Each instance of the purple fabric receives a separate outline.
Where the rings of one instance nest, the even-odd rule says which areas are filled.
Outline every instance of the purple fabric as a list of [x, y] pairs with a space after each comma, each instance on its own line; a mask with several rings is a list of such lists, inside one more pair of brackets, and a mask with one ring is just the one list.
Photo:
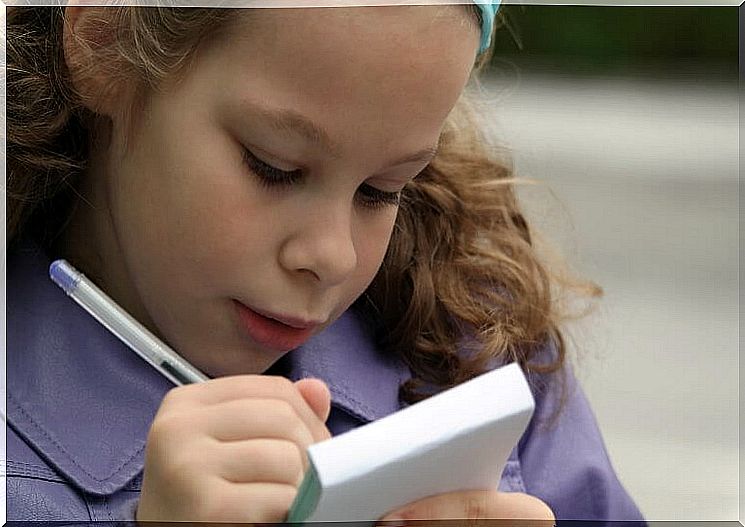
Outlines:
[[[10, 252], [7, 263], [7, 520], [133, 520], [141, 483], [144, 446], [150, 424], [162, 398], [172, 385], [77, 306], [48, 277], [49, 258], [35, 245], [27, 242]], [[539, 423], [549, 417], [558, 399], [554, 379], [543, 379], [550, 389], [534, 392], [538, 408], [531, 426], [511, 454], [502, 477], [499, 490], [529, 492], [549, 503], [559, 519], [630, 520], [642, 519], [639, 512], [615, 476], [592, 413], [582, 392], [570, 376], [570, 396], [553, 429], [544, 430]], [[328, 382], [332, 395], [332, 412], [327, 424], [334, 436], [399, 410], [398, 387], [411, 373], [397, 358], [381, 355], [356, 314], [350, 310], [326, 331], [286, 356], [267, 373], [283, 374], [294, 380], [312, 375]]]

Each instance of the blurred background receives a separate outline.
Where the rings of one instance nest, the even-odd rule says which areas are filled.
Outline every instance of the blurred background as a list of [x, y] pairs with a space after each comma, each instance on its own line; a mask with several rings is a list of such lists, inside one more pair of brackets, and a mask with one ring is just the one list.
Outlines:
[[508, 5], [501, 9], [508, 22], [497, 35], [497, 52], [483, 80], [489, 126], [493, 139], [511, 150], [517, 175], [539, 183], [520, 186], [520, 196], [534, 226], [562, 253], [580, 276], [601, 284], [606, 294], [592, 315], [571, 325], [573, 361], [597, 416], [617, 473], [649, 520], [738, 520], [738, 7], [616, 7]]

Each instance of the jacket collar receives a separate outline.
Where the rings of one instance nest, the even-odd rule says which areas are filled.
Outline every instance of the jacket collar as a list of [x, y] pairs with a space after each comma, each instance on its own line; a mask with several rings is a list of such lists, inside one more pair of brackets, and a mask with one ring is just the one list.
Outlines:
[[[20, 435], [53, 467], [81, 490], [95, 494], [110, 494], [119, 490], [139, 474], [143, 467], [145, 442], [150, 424], [163, 397], [172, 385], [111, 334], [74, 302], [48, 278], [49, 258], [36, 244], [24, 242], [7, 255], [7, 404], [8, 424]], [[278, 362], [275, 369], [293, 380], [308, 377], [322, 378], [329, 386], [334, 406], [364, 422], [375, 420], [399, 409], [398, 387], [411, 374], [399, 359], [382, 356], [357, 314], [350, 310], [331, 326], [303, 346], [289, 353]]]

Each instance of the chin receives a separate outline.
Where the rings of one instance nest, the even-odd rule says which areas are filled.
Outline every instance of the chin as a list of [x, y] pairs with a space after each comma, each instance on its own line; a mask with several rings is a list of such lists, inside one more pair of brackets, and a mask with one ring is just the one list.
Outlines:
[[212, 378], [240, 375], [257, 375], [262, 374], [281, 358], [284, 354], [278, 355], [276, 351], [274, 352], [254, 350], [248, 350], [244, 347], [237, 349], [223, 350], [223, 352], [212, 352], [215, 354], [207, 360], [202, 371]]

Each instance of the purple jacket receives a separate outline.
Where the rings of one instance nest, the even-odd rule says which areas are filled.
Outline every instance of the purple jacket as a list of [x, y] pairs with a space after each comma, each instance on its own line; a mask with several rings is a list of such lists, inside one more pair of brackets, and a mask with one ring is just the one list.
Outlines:
[[[7, 520], [133, 520], [141, 484], [145, 442], [150, 424], [161, 400], [172, 385], [82, 310], [48, 279], [49, 258], [33, 244], [23, 244], [7, 255]], [[549, 382], [549, 390], [535, 390], [536, 411], [531, 425], [511, 454], [501, 479], [500, 490], [527, 492], [547, 502], [558, 519], [637, 520], [642, 516], [619, 482], [610, 463], [596, 423], [585, 397], [571, 376], [566, 404], [553, 427], [545, 427], [558, 399], [557, 382]], [[294, 380], [310, 376], [326, 380], [332, 395], [332, 410], [327, 425], [334, 436], [399, 410], [398, 387], [411, 373], [398, 359], [380, 355], [354, 312], [349, 311], [327, 330], [282, 359], [270, 373], [281, 373]]]

